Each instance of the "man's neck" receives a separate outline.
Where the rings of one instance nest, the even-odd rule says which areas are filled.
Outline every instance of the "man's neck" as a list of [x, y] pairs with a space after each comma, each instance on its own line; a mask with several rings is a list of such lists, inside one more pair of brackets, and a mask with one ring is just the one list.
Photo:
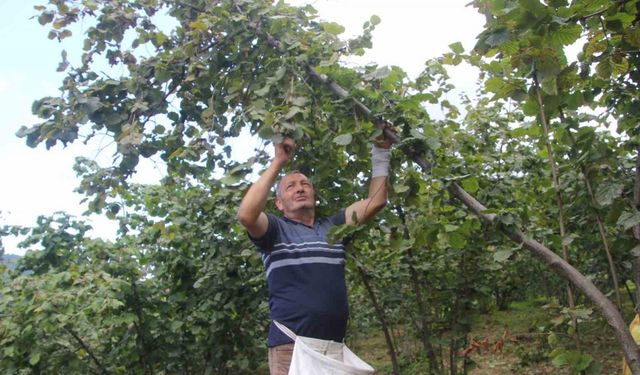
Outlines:
[[301, 212], [289, 212], [284, 215], [287, 219], [302, 223], [306, 225], [311, 227], [314, 225], [315, 217], [315, 210], [306, 211], [306, 210]]

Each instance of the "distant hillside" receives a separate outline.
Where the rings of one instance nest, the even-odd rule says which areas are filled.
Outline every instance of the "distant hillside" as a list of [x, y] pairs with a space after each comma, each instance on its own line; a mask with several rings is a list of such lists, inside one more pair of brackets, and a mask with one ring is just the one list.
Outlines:
[[16, 262], [21, 258], [21, 256], [13, 254], [3, 254], [0, 259], [0, 262], [4, 264], [10, 269], [14, 270], [16, 266]]

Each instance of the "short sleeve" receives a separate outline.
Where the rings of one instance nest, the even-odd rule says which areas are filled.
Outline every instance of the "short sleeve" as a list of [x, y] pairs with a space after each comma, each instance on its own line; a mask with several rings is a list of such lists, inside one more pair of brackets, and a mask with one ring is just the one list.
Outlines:
[[254, 238], [247, 232], [250, 240], [255, 244], [259, 251], [268, 251], [272, 250], [273, 246], [276, 242], [278, 233], [277, 228], [277, 218], [271, 214], [267, 212], [268, 224], [267, 230], [263, 236], [259, 238]]
[[331, 224], [336, 226], [345, 224], [346, 223], [345, 210], [342, 210], [332, 216], [329, 217], [328, 220]]

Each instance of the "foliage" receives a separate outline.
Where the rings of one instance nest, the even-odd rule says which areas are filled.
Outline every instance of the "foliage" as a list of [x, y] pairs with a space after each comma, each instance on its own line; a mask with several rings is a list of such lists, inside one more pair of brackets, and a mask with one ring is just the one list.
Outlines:
[[[233, 237], [221, 237], [221, 233], [230, 233], [223, 216], [209, 198], [211, 191], [193, 188], [186, 190], [177, 183], [172, 189], [134, 187], [126, 198], [129, 209], [140, 207], [144, 214], [131, 213], [122, 230], [135, 231], [136, 235], [123, 235], [116, 244], [74, 236], [72, 230], [85, 225], [65, 216], [39, 219], [40, 226], [31, 230], [22, 245], [40, 245], [43, 249], [31, 251], [20, 261], [18, 271], [3, 286], [1, 302], [3, 355], [0, 366], [10, 372], [14, 369], [29, 369], [34, 372], [103, 373], [250, 373], [249, 368], [257, 368], [264, 351], [262, 340], [267, 309], [257, 255], [250, 251], [247, 239], [239, 232]], [[217, 224], [211, 219], [216, 217], [220, 219]], [[183, 205], [187, 200], [192, 206]]]
[[[371, 65], [349, 69], [341, 63], [346, 56], [362, 54], [372, 44], [372, 33], [380, 20], [376, 15], [363, 25], [362, 35], [344, 41], [340, 25], [318, 19], [314, 9], [265, 0], [180, 0], [88, 1], [54, 0], [36, 9], [52, 40], [71, 37], [74, 23], [89, 23], [80, 62], [68, 61], [65, 52], [59, 70], [67, 72], [59, 96], [37, 99], [32, 110], [42, 121], [17, 131], [30, 147], [52, 147], [99, 137], [114, 140], [114, 163], [105, 166], [81, 157], [74, 168], [82, 180], [77, 190], [87, 197], [89, 212], [103, 213], [121, 223], [115, 243], [89, 239], [87, 224], [63, 214], [40, 218], [34, 228], [3, 228], [2, 233], [28, 234], [22, 246], [31, 250], [12, 274], [5, 270], [0, 311], [1, 369], [11, 373], [254, 373], [264, 361], [264, 337], [268, 316], [260, 260], [235, 218], [235, 210], [250, 181], [270, 160], [266, 149], [246, 150], [246, 160], [232, 160], [231, 153], [245, 136], [262, 138], [263, 145], [285, 134], [295, 138], [300, 146], [292, 167], [313, 176], [322, 216], [366, 195], [370, 140], [377, 135], [373, 120], [381, 117], [394, 124], [401, 139], [393, 153], [388, 209], [373, 224], [337, 233], [349, 236], [353, 249], [347, 264], [353, 314], [349, 333], [377, 327], [383, 319], [393, 326], [406, 325], [421, 344], [417, 354], [398, 347], [406, 368], [428, 357], [430, 370], [456, 372], [456, 352], [468, 345], [472, 314], [508, 306], [511, 301], [528, 296], [564, 297], [564, 281], [453, 201], [446, 188], [456, 182], [490, 208], [502, 229], [519, 228], [555, 249], [570, 248], [569, 261], [603, 290], [611, 292], [613, 275], [629, 280], [636, 243], [629, 230], [640, 222], [633, 198], [638, 140], [638, 1], [589, 1], [477, 0], [472, 3], [488, 20], [474, 50], [467, 53], [458, 42], [440, 58], [426, 62], [423, 74], [411, 81], [400, 68]], [[446, 66], [464, 64], [478, 68], [480, 89], [476, 98], [464, 95], [455, 103]], [[166, 167], [167, 177], [154, 187], [131, 184], [141, 160], [149, 158]], [[553, 361], [581, 371], [592, 365], [588, 358], [561, 347]], [[313, 72], [348, 90], [347, 98], [337, 98], [314, 78]], [[402, 156], [400, 151], [429, 159], [430, 170], [421, 170]], [[374, 309], [359, 272], [366, 274], [382, 309]], [[364, 117], [353, 101], [369, 108], [372, 115]], [[575, 60], [566, 54], [570, 47], [582, 49]], [[566, 219], [564, 236], [558, 228], [560, 212]], [[440, 109], [438, 117], [426, 112], [427, 105]]]

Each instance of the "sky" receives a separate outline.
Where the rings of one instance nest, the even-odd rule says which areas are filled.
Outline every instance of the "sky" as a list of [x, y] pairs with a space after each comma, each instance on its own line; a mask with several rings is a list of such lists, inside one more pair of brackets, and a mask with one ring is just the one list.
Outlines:
[[[0, 125], [0, 225], [35, 226], [37, 216], [63, 211], [80, 217], [87, 208], [81, 202], [82, 196], [73, 191], [80, 183], [72, 168], [76, 156], [83, 156], [95, 159], [102, 163], [109, 163], [111, 156], [107, 139], [97, 139], [87, 147], [80, 142], [66, 147], [55, 147], [49, 150], [42, 145], [35, 149], [26, 146], [24, 140], [15, 136], [16, 131], [23, 125], [30, 127], [40, 120], [31, 114], [32, 102], [46, 96], [58, 96], [64, 74], [56, 72], [62, 49], [66, 49], [72, 65], [80, 55], [83, 37], [81, 24], [75, 35], [62, 43], [47, 39], [48, 30], [31, 17], [36, 14], [33, 6], [44, 4], [47, 0], [0, 0], [0, 50], [4, 51], [0, 63], [0, 111], [3, 115]], [[382, 20], [373, 34], [373, 49], [352, 64], [376, 63], [380, 65], [398, 65], [413, 78], [422, 71], [425, 61], [449, 51], [448, 44], [461, 41], [466, 50], [472, 48], [485, 20], [474, 8], [466, 6], [471, 0], [286, 0], [291, 5], [311, 4], [318, 10], [320, 18], [341, 24], [346, 28], [344, 37], [358, 34], [362, 29], [362, 24], [375, 14]], [[84, 219], [95, 228], [90, 236], [113, 239], [117, 225], [103, 216], [92, 215]], [[476, 77], [472, 69], [459, 68], [450, 71], [454, 84], [462, 91], [474, 90]], [[136, 182], [153, 183], [163, 176], [163, 171], [147, 163], [135, 177]], [[17, 239], [4, 238], [5, 253], [22, 255], [24, 250], [17, 248]]]

